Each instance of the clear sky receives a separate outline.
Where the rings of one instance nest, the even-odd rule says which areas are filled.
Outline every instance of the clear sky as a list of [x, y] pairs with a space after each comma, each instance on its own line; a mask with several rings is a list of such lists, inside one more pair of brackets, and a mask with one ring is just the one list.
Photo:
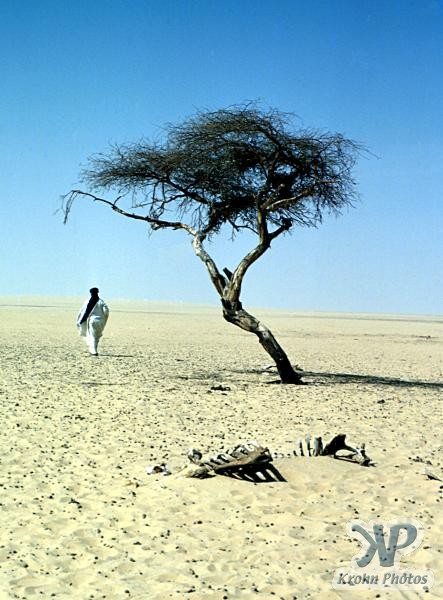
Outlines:
[[[340, 132], [366, 145], [374, 155], [361, 159], [356, 170], [362, 202], [338, 219], [328, 218], [319, 229], [302, 229], [275, 241], [272, 249], [246, 276], [243, 301], [246, 306], [282, 307], [297, 310], [442, 314], [443, 221], [441, 203], [443, 188], [443, 1], [439, 0], [79, 0], [72, 2], [56, 0], [0, 0], [0, 217], [1, 221], [0, 296], [38, 295], [83, 296], [92, 285], [98, 285], [104, 298], [132, 298], [212, 304], [219, 302], [202, 264], [194, 255], [188, 238], [183, 232], [157, 232], [148, 237], [145, 225], [119, 217], [104, 206], [78, 202], [66, 227], [55, 212], [61, 195], [77, 185], [79, 171], [91, 154], [106, 150], [113, 142], [129, 142], [156, 135], [163, 123], [180, 121], [202, 108], [215, 109], [256, 98], [275, 108], [296, 113], [302, 125]], [[222, 239], [212, 249], [221, 266], [232, 267], [248, 246], [241, 238], [236, 246]]]

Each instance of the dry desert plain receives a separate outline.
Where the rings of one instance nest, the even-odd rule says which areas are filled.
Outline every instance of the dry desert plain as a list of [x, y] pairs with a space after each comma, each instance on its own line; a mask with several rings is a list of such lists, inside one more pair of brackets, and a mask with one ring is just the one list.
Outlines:
[[[442, 478], [443, 318], [376, 315], [312, 314], [258, 310], [254, 313], [271, 328], [294, 363], [304, 367], [306, 386], [278, 386], [275, 373], [262, 370], [270, 361], [254, 337], [224, 322], [217, 308], [108, 300], [112, 312], [97, 357], [90, 357], [73, 324], [82, 299], [2, 298], [0, 302], [1, 511], [0, 597], [7, 599], [223, 599], [443, 598], [443, 482], [425, 476], [425, 468]], [[205, 480], [146, 474], [146, 466], [166, 461], [175, 474], [185, 462], [189, 446], [213, 452], [253, 438], [276, 452], [291, 453], [298, 438], [308, 433], [328, 438], [346, 432], [349, 443], [363, 441], [377, 466], [367, 468], [326, 457], [276, 458], [273, 464], [284, 480], [259, 483], [219, 475]], [[333, 590], [331, 584], [335, 569], [348, 570], [361, 545], [347, 535], [346, 524], [356, 519], [386, 521], [407, 518], [420, 522], [424, 537], [420, 548], [401, 559], [401, 569], [433, 571], [436, 583], [427, 590]]]

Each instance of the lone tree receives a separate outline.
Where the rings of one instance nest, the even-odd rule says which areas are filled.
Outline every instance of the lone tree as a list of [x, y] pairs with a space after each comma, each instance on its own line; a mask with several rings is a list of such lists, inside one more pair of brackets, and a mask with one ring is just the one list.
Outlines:
[[[108, 153], [96, 155], [89, 159], [88, 166], [80, 175], [87, 190], [72, 190], [61, 199], [66, 224], [74, 201], [81, 196], [104, 204], [125, 217], [146, 222], [152, 230], [169, 228], [184, 231], [191, 236], [194, 252], [206, 267], [210, 278], [221, 300], [224, 318], [229, 322], [257, 336], [261, 345], [275, 362], [282, 383], [302, 384], [301, 374], [293, 368], [285, 352], [267, 327], [244, 309], [240, 300], [243, 280], [249, 268], [268, 250], [275, 239], [298, 226], [318, 226], [325, 212], [339, 213], [344, 206], [351, 205], [356, 195], [352, 170], [361, 149], [357, 144], [341, 135], [309, 130], [293, 130], [291, 116], [274, 109], [264, 110], [253, 103], [210, 112], [203, 111], [179, 125], [168, 125], [163, 142], [140, 142], [130, 145], [114, 145]], [[229, 228], [232, 238], [244, 229], [256, 235], [255, 245], [232, 271], [226, 268], [220, 270], [204, 245], [223, 229]], [[112, 193], [116, 199], [102, 198], [103, 191]]]

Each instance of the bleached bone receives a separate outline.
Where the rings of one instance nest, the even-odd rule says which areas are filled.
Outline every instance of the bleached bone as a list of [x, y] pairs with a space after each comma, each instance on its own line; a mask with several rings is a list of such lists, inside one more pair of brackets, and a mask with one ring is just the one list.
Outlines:
[[158, 465], [154, 465], [146, 467], [146, 472], [148, 475], [157, 474], [169, 475], [172, 473], [171, 472], [167, 464], [163, 463]]
[[338, 453], [343, 450], [350, 452], [350, 454], [340, 457], [356, 461], [363, 466], [368, 466], [372, 461], [366, 454], [365, 447], [365, 443], [356, 448], [347, 445], [345, 441], [346, 435], [344, 434], [339, 434], [332, 439], [324, 448], [322, 452], [322, 456], [334, 456], [334, 458], [339, 458]]
[[216, 475], [215, 471], [205, 466], [200, 466], [192, 464], [185, 467], [179, 471], [176, 475], [176, 477], [183, 477], [204, 478], [211, 477]]
[[300, 438], [297, 442], [298, 450], [299, 450], [299, 454], [300, 456], [304, 456], [303, 443], [301, 439]]
[[268, 449], [260, 445], [256, 441], [251, 441], [244, 444], [239, 444], [230, 450], [206, 457], [197, 458], [199, 451], [194, 451], [188, 454], [188, 458], [194, 463], [189, 465], [178, 473], [179, 476], [190, 477], [201, 477], [210, 476], [214, 474], [218, 471], [240, 467], [251, 464], [268, 462], [273, 459]]
[[310, 443], [311, 439], [310, 435], [308, 434], [305, 439], [306, 443], [307, 455], [310, 456], [311, 456], [311, 447]]
[[321, 455], [325, 456], [330, 455], [335, 456], [336, 453], [341, 450], [353, 450], [346, 445], [345, 441], [346, 435], [344, 434], [339, 434], [334, 437], [330, 442], [326, 444]]
[[312, 451], [313, 456], [318, 456], [322, 454], [323, 449], [323, 445], [322, 438], [319, 436], [315, 437], [314, 436], [313, 445], [313, 453]]
[[192, 462], [198, 465], [202, 457], [202, 453], [198, 450], [192, 448], [188, 451], [187, 455], [188, 459]]
[[424, 473], [424, 474], [428, 479], [442, 482], [443, 481], [442, 476], [443, 478], [443, 473], [439, 476], [434, 473], [427, 468], [425, 468]]

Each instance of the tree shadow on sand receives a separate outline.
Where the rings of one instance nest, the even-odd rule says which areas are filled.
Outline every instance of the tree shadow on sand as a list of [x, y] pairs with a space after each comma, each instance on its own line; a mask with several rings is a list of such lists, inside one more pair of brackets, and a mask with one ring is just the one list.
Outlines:
[[380, 376], [343, 373], [305, 372], [301, 375], [305, 378], [314, 378], [314, 380], [305, 382], [308, 384], [327, 384], [331, 383], [336, 384], [354, 384], [377, 385], [382, 385], [398, 387], [418, 387], [439, 390], [443, 390], [443, 382], [431, 382], [416, 380], [406, 380], [395, 378]]
[[[303, 379], [303, 385], [321, 385], [340, 384], [354, 384], [381, 385], [401, 387], [418, 387], [439, 390], [443, 390], [443, 382], [433, 382], [417, 380], [405, 380], [397, 378], [382, 376], [345, 373], [335, 373], [323, 372], [303, 371], [297, 370]], [[239, 374], [246, 374], [267, 375], [271, 376], [277, 374], [274, 367], [269, 366], [263, 369], [232, 369], [228, 372]], [[265, 382], [268, 384], [281, 385], [282, 381], [273, 379]]]

